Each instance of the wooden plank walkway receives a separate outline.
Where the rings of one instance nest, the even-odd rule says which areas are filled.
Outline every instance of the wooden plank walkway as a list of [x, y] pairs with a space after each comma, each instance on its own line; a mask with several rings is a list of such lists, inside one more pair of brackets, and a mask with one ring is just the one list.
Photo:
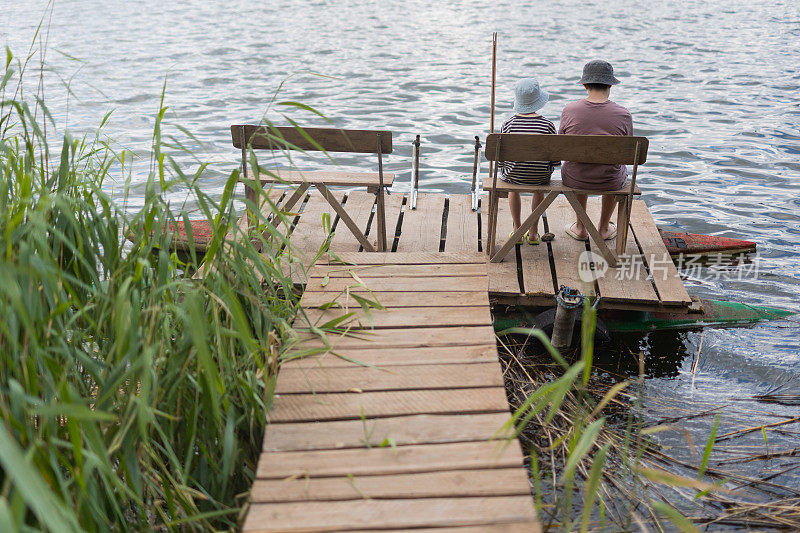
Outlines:
[[[487, 266], [483, 253], [363, 253], [341, 252], [339, 258], [355, 266], [321, 260], [309, 271], [307, 287], [301, 302], [306, 314], [294, 322], [301, 334], [300, 348], [331, 346], [313, 357], [291, 360], [281, 365], [250, 503], [243, 531], [442, 530], [455, 528], [459, 531], [539, 531], [519, 444], [500, 430], [510, 417], [489, 311]], [[320, 337], [304, 329], [345, 315], [355, 310], [343, 325], [357, 335]], [[379, 300], [384, 309], [365, 312], [353, 297], [359, 295]], [[327, 307], [334, 300], [340, 307]]]
[[[563, 227], [574, 220], [574, 212], [562, 195], [547, 210], [540, 225], [540, 232], [547, 230], [555, 234], [554, 241], [537, 246], [521, 245], [507, 255], [503, 262], [488, 265], [489, 293], [493, 300], [504, 303], [533, 306], [549, 306], [554, 304], [556, 290], [561, 285], [581, 288], [585, 294], [600, 295], [599, 307], [657, 311], [682, 309], [692, 302], [661, 239], [654, 221], [643, 201], [634, 200], [626, 250], [627, 261], [615, 269], [610, 269], [596, 282], [585, 283], [580, 278], [577, 266], [582, 253], [593, 250], [593, 244], [575, 241], [566, 235]], [[408, 197], [400, 192], [386, 196], [387, 242], [396, 252], [477, 252], [484, 249], [481, 239], [487, 227], [485, 214], [471, 211], [469, 196], [420, 193], [416, 210], [409, 209]], [[339, 228], [337, 218], [329, 206], [312, 192], [308, 201], [303, 205], [290, 240], [294, 249], [309, 264], [326, 238], [322, 227], [322, 214], [328, 212], [335, 226], [330, 250], [336, 253], [358, 251], [362, 248], [346, 228]], [[376, 244], [374, 216], [375, 195], [361, 191], [353, 191], [343, 197], [344, 206], [372, 242]], [[498, 237], [505, 238], [511, 230], [511, 219], [506, 200], [500, 200], [498, 221]], [[599, 198], [590, 198], [587, 211], [595, 219], [599, 214]], [[296, 268], [295, 280], [302, 284], [307, 280], [301, 268]], [[432, 280], [417, 280], [422, 285], [440, 284]], [[524, 199], [526, 211], [530, 200]]]

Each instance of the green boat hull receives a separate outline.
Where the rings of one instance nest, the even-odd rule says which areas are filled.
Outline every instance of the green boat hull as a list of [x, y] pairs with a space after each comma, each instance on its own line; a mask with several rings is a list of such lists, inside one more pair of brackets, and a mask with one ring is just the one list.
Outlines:
[[[646, 331], [690, 329], [713, 326], [720, 327], [745, 326], [759, 322], [784, 318], [795, 314], [794, 312], [765, 306], [756, 306], [742, 303], [704, 299], [699, 301], [701, 310], [694, 312], [680, 313], [601, 310], [599, 315], [610, 332], [642, 332]], [[530, 327], [532, 318], [536, 314], [526, 310], [500, 315], [495, 315], [494, 324], [495, 331], [501, 331], [513, 327]]]

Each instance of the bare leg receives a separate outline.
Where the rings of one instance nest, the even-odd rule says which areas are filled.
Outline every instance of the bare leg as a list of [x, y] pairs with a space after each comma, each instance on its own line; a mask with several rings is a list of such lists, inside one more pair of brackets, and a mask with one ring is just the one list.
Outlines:
[[[577, 235], [579, 237], [584, 239], [588, 236], [588, 232], [582, 223], [576, 216], [576, 221], [573, 225], [573, 229]], [[575, 196], [581, 205], [585, 211], [587, 203], [588, 196], [585, 194], [577, 194], [576, 192]]]
[[[531, 210], [535, 210], [538, 205], [544, 200], [544, 192], [534, 192], [532, 197]], [[534, 238], [538, 233], [539, 218], [536, 218], [531, 229], [529, 230], [529, 234]]]
[[602, 201], [601, 214], [598, 229], [599, 232], [603, 238], [607, 238], [614, 230], [611, 228], [609, 223], [617, 203], [617, 197], [610, 195], [602, 195]]
[[521, 200], [519, 192], [509, 192], [508, 197], [509, 205], [512, 217], [514, 232], [520, 227], [521, 223]]

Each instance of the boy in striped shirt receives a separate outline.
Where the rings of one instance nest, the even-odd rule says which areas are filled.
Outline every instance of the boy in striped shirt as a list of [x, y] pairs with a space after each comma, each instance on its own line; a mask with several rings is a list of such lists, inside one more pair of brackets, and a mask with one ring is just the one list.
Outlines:
[[[543, 107], [549, 98], [549, 94], [540, 87], [538, 81], [532, 78], [519, 80], [515, 87], [515, 96], [514, 109], [516, 113], [502, 125], [500, 133], [539, 134], [557, 134], [553, 122], [535, 112]], [[533, 185], [543, 185], [549, 183], [554, 167], [560, 165], [561, 161], [531, 161], [509, 162], [499, 161], [500, 178], [510, 183]], [[508, 198], [515, 232], [521, 224], [521, 199], [519, 193], [510, 192]], [[539, 244], [540, 240], [538, 229], [538, 218], [531, 229], [522, 237], [530, 244]], [[544, 199], [544, 193], [534, 192], [530, 209], [534, 210]]]

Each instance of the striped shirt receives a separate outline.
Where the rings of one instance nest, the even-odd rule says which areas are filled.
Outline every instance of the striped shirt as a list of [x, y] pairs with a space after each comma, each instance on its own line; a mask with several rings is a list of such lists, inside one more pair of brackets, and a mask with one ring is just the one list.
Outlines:
[[[555, 166], [559, 165], [561, 161], [540, 161], [506, 162], [502, 161], [498, 163], [501, 171], [501, 178], [505, 181], [518, 184], [543, 185], [549, 183], [550, 177]], [[500, 133], [541, 134], [556, 134], [556, 129], [551, 121], [541, 116], [524, 116], [514, 115], [503, 124]]]

